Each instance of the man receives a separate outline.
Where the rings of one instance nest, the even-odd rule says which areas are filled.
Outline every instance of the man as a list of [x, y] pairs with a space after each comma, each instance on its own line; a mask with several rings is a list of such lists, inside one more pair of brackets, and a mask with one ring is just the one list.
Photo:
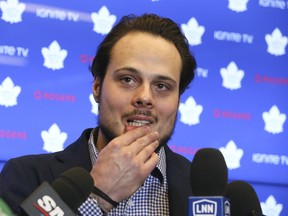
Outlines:
[[171, 151], [167, 145], [174, 129], [179, 104], [181, 95], [193, 79], [196, 65], [195, 59], [190, 53], [187, 41], [176, 24], [169, 19], [150, 14], [146, 14], [139, 17], [131, 16], [124, 17], [110, 32], [99, 47], [91, 68], [92, 75], [94, 76], [93, 91], [94, 98], [99, 104], [98, 128], [86, 129], [78, 140], [61, 152], [49, 154], [20, 157], [7, 162], [1, 174], [1, 181], [0, 194], [15, 212], [19, 212], [19, 204], [44, 181], [53, 182], [60, 174], [73, 167], [80, 166], [88, 170], [93, 178], [95, 188], [102, 193], [96, 193], [80, 206], [79, 211], [82, 215], [100, 215], [104, 214], [113, 215], [187, 215], [188, 201], [188, 196], [192, 194], [189, 175], [190, 163], [186, 158]]

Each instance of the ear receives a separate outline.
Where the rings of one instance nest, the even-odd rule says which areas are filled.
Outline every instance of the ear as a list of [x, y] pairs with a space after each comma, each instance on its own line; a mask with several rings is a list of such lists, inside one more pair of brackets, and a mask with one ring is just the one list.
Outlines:
[[100, 94], [101, 96], [100, 92], [101, 88], [100, 87], [100, 82], [99, 78], [95, 78], [94, 81], [92, 89], [93, 91], [93, 96], [96, 102], [98, 103], [100, 98]]

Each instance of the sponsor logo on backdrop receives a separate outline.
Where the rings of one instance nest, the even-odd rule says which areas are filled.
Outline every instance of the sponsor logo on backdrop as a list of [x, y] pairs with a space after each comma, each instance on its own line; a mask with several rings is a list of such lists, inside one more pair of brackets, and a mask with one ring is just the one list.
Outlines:
[[288, 85], [288, 78], [273, 77], [265, 75], [262, 75], [258, 73], [258, 74], [255, 75], [255, 81], [258, 83], [267, 83], [279, 85]]
[[114, 15], [110, 14], [110, 12], [106, 6], [102, 6], [98, 13], [94, 12], [91, 13], [91, 18], [94, 24], [93, 31], [95, 31], [95, 32], [103, 35], [108, 34], [108, 33], [112, 28], [115, 22], [117, 17]]
[[90, 56], [87, 54], [80, 54], [80, 57], [79, 58], [81, 63], [89, 63], [89, 64], [93, 62], [94, 58], [94, 56]]
[[266, 34], [265, 36], [265, 40], [267, 44], [267, 52], [271, 54], [272, 55], [278, 56], [285, 55], [285, 49], [288, 43], [288, 37], [282, 35], [282, 34], [279, 28], [275, 28], [271, 34]]
[[6, 77], [0, 86], [0, 104], [1, 106], [10, 107], [17, 105], [17, 99], [19, 95], [21, 92], [21, 87], [19, 86], [14, 85], [14, 84], [11, 78], [10, 77]]
[[248, 44], [252, 44], [253, 42], [254, 36], [250, 34], [245, 33], [231, 32], [224, 31], [220, 30], [216, 30], [218, 31], [214, 31], [214, 38], [215, 40], [224, 41], [240, 43]]
[[49, 8], [37, 8], [36, 11], [36, 16], [42, 18], [54, 19], [62, 21], [69, 21], [78, 22], [79, 20], [80, 14], [76, 12], [66, 10], [62, 10]]
[[198, 148], [194, 148], [187, 146], [182, 146], [178, 144], [177, 145], [171, 144], [169, 144], [169, 146], [171, 149], [173, 151], [180, 154], [191, 155], [195, 155], [195, 153], [200, 149]]
[[29, 48], [20, 47], [5, 45], [0, 45], [0, 55], [14, 56], [21, 57], [28, 57], [29, 52]]
[[222, 77], [222, 86], [230, 90], [236, 90], [241, 88], [241, 82], [244, 76], [244, 71], [239, 69], [234, 61], [231, 61], [227, 67], [228, 68], [222, 68], [220, 69], [220, 73]]
[[44, 143], [43, 148], [45, 151], [50, 152], [56, 152], [60, 151], [64, 149], [64, 143], [66, 140], [68, 136], [67, 133], [61, 131], [57, 124], [55, 123], [53, 123], [51, 127], [46, 132], [45, 130], [41, 131], [41, 136]]
[[74, 95], [65, 94], [57, 93], [48, 92], [44, 92], [40, 90], [36, 90], [33, 95], [36, 100], [50, 100], [54, 101], [69, 102], [76, 102], [76, 96]]
[[257, 153], [253, 153], [252, 158], [252, 162], [260, 164], [262, 163], [263, 164], [279, 165], [284, 165], [288, 166], [288, 156], [283, 155], [269, 154]]
[[29, 54], [29, 48], [22, 47], [18, 46], [4, 45], [0, 45], [0, 64], [13, 65], [21, 66], [26, 65], [26, 59], [24, 58], [27, 58]]
[[94, 98], [92, 93], [91, 95], [90, 93], [89, 98], [91, 105], [92, 109], [91, 107], [91, 113], [95, 113], [93, 114], [98, 115], [98, 102], [97, 104]]
[[283, 132], [283, 124], [285, 123], [286, 119], [286, 114], [282, 113], [280, 113], [280, 111], [276, 105], [273, 105], [268, 112], [264, 112], [262, 113], [262, 117], [264, 121], [265, 125], [264, 130], [268, 132], [273, 134], [277, 134]]
[[198, 105], [195, 100], [191, 95], [185, 102], [186, 103], [180, 103], [179, 109], [180, 115], [181, 113], [180, 122], [181, 122], [190, 126], [193, 125], [199, 124], [200, 122], [200, 116], [203, 110], [203, 106], [202, 105]]
[[229, 4], [228, 3], [228, 8], [233, 11], [238, 12], [243, 12], [247, 10], [247, 4], [249, 0], [228, 0]]
[[237, 146], [233, 140], [230, 140], [225, 147], [220, 147], [219, 149], [223, 155], [225, 159], [225, 161], [227, 165], [228, 169], [233, 170], [231, 169], [236, 169], [241, 167], [240, 161], [244, 154], [244, 152], [242, 149], [238, 148], [237, 147]]
[[252, 115], [250, 113], [236, 112], [230, 111], [226, 111], [219, 109], [215, 109], [214, 108], [213, 113], [214, 118], [223, 118], [239, 120], [250, 120], [252, 119]]
[[22, 14], [24, 11], [26, 7], [27, 6], [23, 3], [21, 3], [17, 0], [9, 0], [5, 1], [0, 1], [0, 7], [2, 11], [2, 15], [1, 19], [12, 24], [15, 23], [22, 22]]
[[43, 47], [41, 50], [41, 52], [44, 58], [44, 62], [43, 64], [46, 68], [54, 70], [58, 70], [64, 68], [64, 61], [68, 54], [68, 51], [64, 49], [61, 49], [60, 45], [59, 44], [55, 39], [49, 46], [47, 49], [47, 47]]
[[279, 203], [277, 203], [277, 200], [273, 197], [275, 196], [271, 195], [267, 198], [266, 202], [261, 202], [261, 208], [264, 215], [270, 216], [280, 216], [280, 214], [283, 208], [283, 204]]
[[197, 21], [196, 19], [197, 18], [191, 17], [187, 24], [181, 24], [181, 28], [189, 43], [192, 46], [200, 45], [202, 42], [202, 37], [205, 31], [205, 27], [204, 26], [200, 26]]
[[4, 129], [0, 129], [0, 138], [5, 139], [15, 139], [26, 140], [27, 138], [27, 133], [22, 131], [17, 131]]
[[263, 7], [277, 8], [280, 9], [287, 9], [288, 7], [288, 3], [285, 2], [285, 0], [259, 0], [259, 5]]

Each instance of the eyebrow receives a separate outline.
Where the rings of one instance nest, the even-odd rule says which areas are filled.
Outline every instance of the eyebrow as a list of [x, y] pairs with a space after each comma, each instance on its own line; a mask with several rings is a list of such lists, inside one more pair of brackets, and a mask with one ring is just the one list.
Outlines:
[[[136, 74], [139, 75], [141, 75], [141, 72], [138, 70], [132, 67], [121, 67], [123, 68], [116, 69], [114, 72], [116, 73], [121, 71], [125, 71], [125, 70]], [[174, 79], [168, 76], [162, 75], [158, 75], [157, 74], [156, 79], [163, 80], [167, 80], [173, 82], [176, 86], [177, 82]]]

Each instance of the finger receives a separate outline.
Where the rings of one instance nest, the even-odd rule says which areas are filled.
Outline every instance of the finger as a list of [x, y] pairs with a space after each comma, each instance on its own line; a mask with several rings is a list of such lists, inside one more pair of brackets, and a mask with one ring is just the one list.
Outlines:
[[154, 154], [156, 149], [159, 145], [159, 144], [158, 140], [156, 140], [154, 141], [148, 145], [147, 145], [140, 151], [139, 152], [137, 156], [138, 160], [143, 161], [144, 163], [149, 160], [152, 155]]
[[145, 126], [137, 128], [136, 128], [127, 132], [122, 135], [118, 137], [113, 140], [114, 141], [118, 143], [122, 143], [122, 145], [127, 145], [127, 146], [134, 142], [138, 139], [148, 134], [151, 130], [149, 127]]
[[138, 154], [146, 148], [147, 146], [152, 145], [152, 147], [150, 151], [149, 152], [151, 151], [150, 155], [157, 147], [159, 143], [158, 144], [159, 133], [156, 131], [154, 131], [144, 136], [139, 138], [134, 142], [130, 145], [130, 148], [134, 149], [134, 153], [137, 154]]
[[155, 167], [156, 167], [159, 160], [159, 157], [154, 151], [151, 156], [150, 154], [150, 156], [146, 161], [144, 164], [144, 168], [143, 166], [144, 172], [149, 173], [151, 173]]

